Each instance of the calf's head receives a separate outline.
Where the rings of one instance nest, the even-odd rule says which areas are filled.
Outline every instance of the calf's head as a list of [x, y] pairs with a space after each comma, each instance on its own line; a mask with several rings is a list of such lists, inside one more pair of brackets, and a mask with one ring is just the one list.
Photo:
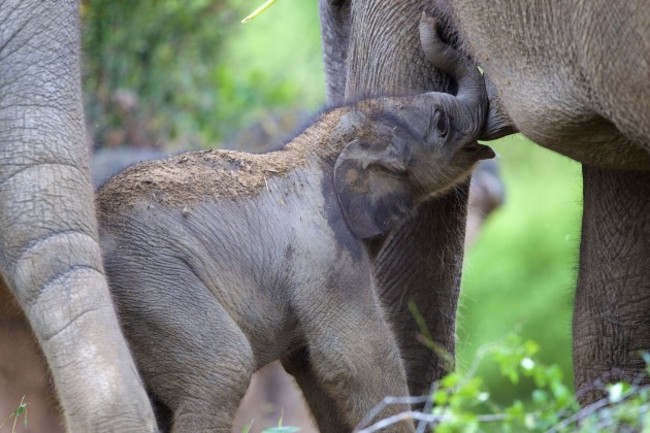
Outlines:
[[388, 231], [406, 218], [420, 202], [450, 187], [467, 177], [474, 165], [480, 160], [495, 157], [492, 150], [476, 141], [484, 125], [487, 109], [487, 98], [482, 77], [457, 51], [441, 42], [437, 37], [434, 24], [424, 16], [420, 29], [423, 49], [428, 60], [454, 77], [458, 85], [457, 95], [433, 92], [408, 98], [386, 98], [376, 103], [359, 104], [350, 115], [356, 118], [350, 122], [360, 123], [359, 132], [343, 149], [334, 165], [334, 187], [343, 213], [349, 227], [356, 236], [363, 239], [375, 237]]

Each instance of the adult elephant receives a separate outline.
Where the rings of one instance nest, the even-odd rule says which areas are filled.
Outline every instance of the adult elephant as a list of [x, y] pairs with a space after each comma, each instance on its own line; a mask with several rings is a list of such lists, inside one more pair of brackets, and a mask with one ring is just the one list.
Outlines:
[[[638, 353], [650, 349], [650, 172], [650, 64], [650, 10], [642, 0], [623, 2], [569, 0], [562, 2], [504, 0], [497, 3], [472, 0], [443, 0], [436, 6], [433, 0], [418, 0], [395, 2], [376, 0], [321, 0], [320, 4], [329, 97], [335, 101], [370, 93], [400, 93], [445, 87], [445, 83], [422, 62], [415, 31], [418, 16], [423, 10], [442, 19], [450, 36], [457, 31], [466, 50], [485, 70], [492, 101], [485, 138], [492, 138], [518, 130], [536, 142], [583, 163], [584, 205], [580, 263], [574, 315], [574, 349], [575, 383], [581, 403], [589, 403], [601, 394], [589, 391], [594, 383], [632, 378], [643, 372], [644, 363]], [[396, 326], [408, 370], [411, 392], [421, 394], [442, 369], [437, 355], [415, 341], [414, 323], [404, 306], [408, 298], [414, 299], [433, 335], [439, 335], [442, 347], [453, 353], [453, 326], [462, 253], [459, 240], [462, 229], [463, 195], [452, 194], [425, 208], [380, 255], [383, 296]]]
[[584, 199], [580, 261], [573, 320], [573, 357], [576, 388], [581, 402], [587, 403], [603, 394], [589, 391], [596, 383], [632, 379], [643, 374], [645, 366], [640, 353], [650, 350], [650, 174], [650, 11], [645, 1], [610, 2], [605, 0], [581, 1], [532, 2], [504, 1], [493, 7], [479, 1], [450, 0], [440, 8], [447, 12], [450, 23], [460, 30], [461, 37], [471, 54], [484, 68], [499, 95], [502, 117], [536, 142], [583, 163]]
[[27, 317], [47, 358], [64, 412], [68, 430], [72, 432], [150, 432], [156, 430], [153, 414], [117, 322], [104, 276], [98, 243], [81, 100], [78, 2], [71, 0], [48, 1], [38, 0], [3, 0], [0, 5], [0, 270], [4, 281]]

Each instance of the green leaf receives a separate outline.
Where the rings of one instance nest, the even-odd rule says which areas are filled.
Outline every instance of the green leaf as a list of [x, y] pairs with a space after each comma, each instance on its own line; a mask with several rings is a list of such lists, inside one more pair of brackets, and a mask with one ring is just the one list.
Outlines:
[[523, 417], [525, 413], [525, 407], [522, 401], [516, 400], [511, 406], [506, 409], [506, 413], [511, 419], [515, 419], [519, 420], [524, 418]]
[[443, 390], [437, 390], [433, 395], [433, 400], [436, 405], [441, 406], [447, 405], [449, 401], [449, 394], [447, 391]]

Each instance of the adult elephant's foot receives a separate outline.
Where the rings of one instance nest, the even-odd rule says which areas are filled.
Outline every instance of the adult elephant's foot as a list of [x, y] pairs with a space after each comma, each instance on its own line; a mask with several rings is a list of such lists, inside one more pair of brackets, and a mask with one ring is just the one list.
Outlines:
[[580, 403], [585, 405], [604, 397], [604, 384], [621, 380], [649, 382], [641, 354], [650, 350], [650, 261], [650, 172], [638, 172], [603, 170], [583, 166], [584, 192], [584, 208], [578, 284], [575, 298], [573, 344], [575, 383]]
[[[67, 430], [71, 433], [153, 433], [157, 431], [154, 415], [147, 395], [118, 324], [110, 299], [105, 298], [108, 294], [104, 281], [99, 272], [82, 268], [68, 273], [64, 282], [55, 281], [47, 286], [50, 290], [42, 291], [38, 302], [25, 310], [45, 355], [56, 386], [58, 399], [62, 406]], [[64, 292], [67, 296], [65, 306], [61, 308], [58, 294]], [[83, 291], [87, 287], [97, 288], [91, 292]], [[81, 311], [77, 314], [70, 314], [69, 311]], [[60, 307], [64, 312], [56, 314]], [[57, 284], [65, 285], [65, 290]]]

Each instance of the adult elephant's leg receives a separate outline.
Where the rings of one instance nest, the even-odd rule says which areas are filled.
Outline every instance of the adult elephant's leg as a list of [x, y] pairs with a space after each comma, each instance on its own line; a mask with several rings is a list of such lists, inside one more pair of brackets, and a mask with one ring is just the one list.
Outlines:
[[104, 277], [97, 237], [93, 198], [89, 174], [80, 85], [78, 1], [4, 0], [0, 3], [0, 158], [0, 271], [25, 313], [47, 358], [70, 432], [155, 431], [153, 414], [118, 324]]
[[[406, 369], [410, 393], [414, 395], [426, 394], [432, 381], [440, 378], [452, 369], [455, 352], [455, 327], [461, 269], [463, 257], [463, 243], [467, 202], [467, 184], [453, 192], [421, 207], [417, 215], [405, 224], [396, 235], [389, 239], [377, 258], [377, 285], [397, 336]], [[433, 340], [434, 348], [428, 347], [417, 337], [421, 332], [417, 321], [409, 307], [409, 303], [415, 306]]]
[[576, 389], [583, 405], [603, 396], [602, 390], [590, 392], [592, 386], [604, 381], [608, 382], [622, 379], [633, 380], [643, 373], [645, 365], [639, 353], [650, 350], [650, 280], [647, 275], [650, 270], [650, 173], [603, 170], [583, 166], [584, 192], [584, 207], [579, 276], [575, 300], [574, 323], [574, 364]]
[[[431, 381], [441, 376], [449, 367], [447, 356], [454, 356], [456, 304], [458, 300], [467, 199], [467, 184], [421, 207], [416, 215], [389, 239], [377, 258], [378, 287], [398, 340], [407, 371], [410, 393], [422, 394], [428, 391]], [[419, 39], [418, 25], [422, 11], [431, 8], [433, 1], [405, 1], [399, 2], [374, 0], [332, 1], [321, 1], [321, 15], [323, 22], [325, 61], [332, 58], [346, 61], [345, 77], [331, 75], [341, 73], [337, 62], [331, 67], [326, 66], [329, 95], [333, 97], [344, 93], [340, 86], [345, 85], [345, 98], [382, 94], [402, 94], [449, 89], [449, 81], [424, 60]], [[410, 300], [416, 306], [438, 349], [434, 351], [416, 338], [420, 331], [416, 320], [408, 307]], [[339, 28], [328, 34], [331, 25]]]

